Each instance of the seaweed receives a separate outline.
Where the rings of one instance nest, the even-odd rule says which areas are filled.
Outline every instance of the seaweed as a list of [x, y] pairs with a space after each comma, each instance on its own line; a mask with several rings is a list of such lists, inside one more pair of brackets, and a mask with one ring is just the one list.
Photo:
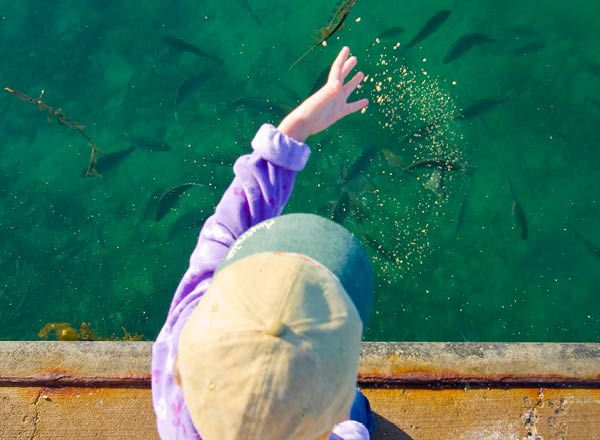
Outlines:
[[293, 69], [298, 63], [317, 47], [322, 44], [323, 44], [330, 38], [340, 29], [341, 29], [351, 10], [355, 4], [357, 0], [343, 0], [337, 7], [328, 24], [324, 27], [317, 31], [318, 33], [315, 43], [294, 62], [289, 68], [289, 70]]
[[95, 168], [97, 157], [97, 153], [101, 151], [96, 145], [90, 137], [84, 130], [84, 126], [67, 118], [62, 112], [60, 108], [57, 109], [46, 104], [42, 99], [45, 92], [43, 90], [38, 98], [33, 98], [23, 93], [5, 86], [4, 90], [24, 101], [35, 105], [39, 109], [46, 112], [57, 121], [60, 125], [64, 125], [78, 132], [90, 144], [90, 156], [87, 168], [85, 172], [85, 176], [100, 176], [100, 173]]
[[113, 334], [107, 338], [100, 336], [90, 327], [89, 323], [83, 322], [80, 325], [79, 331], [66, 322], [50, 322], [43, 326], [38, 333], [39, 338], [48, 338], [51, 332], [55, 332], [56, 339], [60, 341], [139, 341], [143, 340], [143, 334], [131, 334], [122, 326], [121, 328], [124, 334], [121, 338]]

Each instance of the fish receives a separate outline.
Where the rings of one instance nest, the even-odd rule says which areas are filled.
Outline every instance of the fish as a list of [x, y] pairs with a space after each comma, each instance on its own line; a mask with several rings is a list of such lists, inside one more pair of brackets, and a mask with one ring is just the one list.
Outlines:
[[312, 88], [310, 94], [311, 95], [313, 94], [320, 89], [325, 85], [328, 79], [330, 68], [329, 66], [326, 66], [319, 74], [315, 81], [313, 83]]
[[343, 170], [342, 171], [339, 184], [344, 184], [353, 179], [359, 174], [365, 170], [372, 162], [378, 153], [378, 149], [376, 147], [370, 146], [361, 151], [361, 152], [357, 158], [352, 164], [351, 166]]
[[232, 109], [241, 109], [250, 110], [258, 112], [264, 112], [271, 113], [276, 116], [284, 116], [292, 111], [294, 107], [272, 101], [268, 98], [260, 97], [242, 97], [231, 102], [227, 105]]
[[364, 205], [361, 200], [353, 191], [347, 190], [348, 194], [348, 199], [350, 211], [352, 213], [353, 217], [357, 219], [359, 223], [362, 223], [364, 219], [368, 217], [369, 211]]
[[151, 151], [162, 151], [162, 152], [171, 150], [170, 146], [162, 140], [146, 136], [130, 135], [128, 138], [131, 147], [138, 149], [146, 150]]
[[577, 238], [582, 244], [586, 251], [591, 255], [600, 261], [600, 247], [595, 244], [580, 233], [575, 228], [571, 227], [571, 229]]
[[382, 152], [386, 161], [387, 161], [389, 165], [401, 171], [405, 169], [406, 165], [398, 155], [387, 149], [383, 149]]
[[200, 57], [208, 58], [219, 63], [223, 64], [223, 59], [215, 55], [206, 52], [194, 45], [179, 38], [172, 36], [163, 36], [161, 39], [164, 43], [173, 49], [180, 52], [184, 52], [191, 53]]
[[540, 41], [536, 41], [522, 45], [514, 49], [513, 49], [512, 53], [515, 55], [525, 56], [537, 54], [546, 47], [545, 43]]
[[403, 33], [404, 33], [405, 29], [404, 28], [399, 26], [395, 26], [387, 29], [380, 34], [378, 38], [383, 39], [391, 37], [395, 37]]
[[204, 185], [196, 183], [185, 183], [174, 187], [165, 192], [160, 198], [158, 202], [155, 217], [155, 221], [158, 222], [164, 218], [173, 208], [184, 193], [189, 189], [193, 187], [204, 187]]
[[178, 120], [178, 109], [183, 101], [187, 99], [201, 88], [206, 82], [211, 75], [207, 72], [203, 72], [186, 79], [178, 88], [176, 94], [174, 108], [174, 115], [176, 120]]
[[346, 219], [350, 212], [349, 199], [349, 192], [344, 188], [340, 197], [331, 207], [329, 216], [331, 220], [339, 224], [343, 223], [345, 219]]
[[591, 98], [590, 100], [594, 105], [600, 109], [600, 99]]
[[274, 83], [286, 96], [286, 101], [289, 102], [298, 103], [302, 101], [302, 99], [294, 89], [293, 89], [284, 82], [278, 79], [274, 81]]
[[470, 33], [459, 38], [454, 44], [443, 59], [443, 63], [447, 64], [459, 58], [467, 52], [475, 47], [484, 44], [495, 43], [497, 41], [482, 33]]
[[518, 198], [510, 179], [508, 179], [509, 188], [512, 196], [513, 201], [512, 206], [512, 212], [514, 220], [515, 226], [519, 229], [521, 238], [526, 241], [528, 237], [528, 225], [526, 215], [523, 207]]
[[381, 243], [370, 235], [364, 233], [360, 240], [364, 240], [368, 244], [374, 249], [381, 255], [389, 261], [394, 264], [398, 264], [398, 257], [395, 252], [393, 252], [385, 248], [382, 243]]
[[[430, 135], [435, 134], [440, 127], [439, 120], [422, 126], [403, 136], [399, 141], [394, 138], [389, 138], [389, 142], [393, 143], [396, 149], [402, 151], [407, 150], [412, 144], [421, 142], [427, 139]], [[402, 160], [389, 149], [381, 150], [389, 164], [394, 167], [400, 169], [405, 166]]]
[[432, 158], [428, 158], [413, 163], [403, 168], [401, 171], [403, 174], [422, 168], [431, 168], [436, 169], [442, 171], [462, 171], [467, 169], [467, 165], [458, 161], [448, 160], [450, 159]]
[[429, 37], [442, 26], [451, 14], [451, 10], [441, 10], [432, 17], [417, 34], [406, 46], [406, 48], [410, 48], [418, 43], [423, 41]]
[[[137, 149], [130, 146], [128, 149], [122, 150], [110, 153], [104, 154], [97, 159], [95, 163], [94, 170], [96, 174], [101, 176], [111, 171], [119, 165]], [[82, 171], [82, 176], [84, 177], [88, 176], [88, 166]]]
[[238, 4], [254, 19], [259, 26], [263, 26], [263, 24], [259, 18], [254, 12], [250, 6], [247, 0], [237, 0]]
[[357, 0], [343, 0], [338, 6], [328, 24], [319, 31], [319, 36], [314, 44], [295, 61], [292, 64], [288, 69], [291, 70], [303, 59], [318, 46], [323, 44], [339, 30], [341, 29]]
[[440, 122], [436, 121], [422, 126], [404, 136], [398, 143], [400, 149], [405, 149], [405, 147], [415, 142], [419, 142], [425, 139], [439, 128], [439, 123]]
[[142, 221], [148, 220], [154, 216], [157, 210], [158, 206], [158, 202], [160, 201], [161, 197], [165, 192], [165, 190], [163, 187], [159, 187], [152, 193], [147, 203], [142, 217]]
[[464, 109], [458, 114], [456, 118], [459, 119], [468, 120], [474, 118], [491, 110], [506, 100], [505, 98], [491, 97], [493, 98], [486, 98], [478, 100], [473, 103], [468, 107]]
[[334, 222], [342, 224], [351, 213], [361, 224], [363, 219], [368, 216], [367, 210], [363, 205], [358, 196], [347, 187], [341, 187], [341, 195], [339, 199], [330, 206], [330, 217]]
[[423, 187], [433, 192], [436, 196], [441, 197], [444, 184], [444, 177], [443, 172], [439, 169], [435, 169], [432, 173], [430, 177], [427, 181], [423, 183]]
[[199, 212], [193, 211], [185, 214], [179, 217], [173, 224], [170, 229], [168, 234], [168, 238], [171, 239], [176, 236], [176, 235], [187, 231], [199, 229], [206, 221], [206, 216]]
[[[139, 136], [129, 136], [130, 146], [126, 149], [106, 154], [99, 156], [94, 165], [94, 175], [102, 175], [112, 170], [120, 164], [135, 151], [141, 149], [149, 151], [167, 151], [171, 149], [166, 143], [149, 137]], [[82, 174], [84, 177], [89, 175], [87, 166]]]

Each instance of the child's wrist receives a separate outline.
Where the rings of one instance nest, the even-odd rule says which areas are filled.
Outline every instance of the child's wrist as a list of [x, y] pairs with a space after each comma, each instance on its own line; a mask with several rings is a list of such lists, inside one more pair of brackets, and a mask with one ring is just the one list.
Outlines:
[[310, 135], [311, 134], [308, 128], [306, 123], [302, 117], [295, 115], [294, 111], [284, 118], [277, 129], [282, 133], [290, 137], [299, 142], [305, 142]]

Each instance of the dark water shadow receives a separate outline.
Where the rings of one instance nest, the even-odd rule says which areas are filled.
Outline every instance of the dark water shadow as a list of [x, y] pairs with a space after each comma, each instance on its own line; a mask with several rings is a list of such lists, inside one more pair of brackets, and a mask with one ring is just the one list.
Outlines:
[[379, 414], [375, 414], [377, 422], [377, 426], [373, 435], [373, 440], [413, 440], [411, 437], [393, 423]]

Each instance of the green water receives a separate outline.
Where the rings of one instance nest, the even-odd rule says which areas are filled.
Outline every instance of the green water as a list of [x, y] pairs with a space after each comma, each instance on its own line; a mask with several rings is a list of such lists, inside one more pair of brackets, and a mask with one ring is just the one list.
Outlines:
[[[277, 123], [282, 116], [263, 105], [236, 109], [230, 104], [242, 96], [269, 98], [276, 105], [293, 106], [311, 91], [314, 81], [343, 45], [349, 45], [370, 78], [357, 93], [373, 100], [366, 113], [353, 115], [309, 142], [314, 150], [309, 164], [300, 177], [286, 212], [305, 211], [334, 216], [364, 241], [376, 267], [378, 279], [376, 312], [366, 332], [369, 340], [476, 341], [598, 341], [600, 334], [600, 170], [600, 38], [600, 3], [589, 0], [540, 2], [494, 1], [357, 1], [342, 30], [289, 71], [290, 64], [310, 45], [314, 31], [326, 25], [336, 2], [247, 0], [258, 21], [238, 1], [192, 0], [146, 2], [4, 0], [0, 2], [0, 83], [36, 98], [44, 91], [43, 100], [80, 124], [104, 154], [128, 149], [128, 136], [152, 136], [171, 145], [170, 152], [136, 150], [102, 177], [83, 177], [91, 148], [77, 132], [47, 119], [47, 114], [3, 91], [0, 97], [0, 339], [35, 339], [45, 322], [89, 323], [100, 335], [120, 334], [122, 326], [149, 339], [156, 337], [199, 230], [182, 226], [181, 217], [198, 221], [208, 216], [232, 178], [231, 166], [237, 156], [249, 151], [249, 140], [263, 121]], [[186, 182], [208, 185], [190, 189], [160, 222], [147, 216], [152, 193]], [[446, 65], [443, 60], [457, 38], [478, 31], [495, 41], [482, 43]], [[456, 171], [424, 167], [402, 175], [392, 163], [408, 164], [435, 156], [465, 165]], [[179, 107], [177, 121], [173, 114], [178, 85], [201, 72], [208, 80]], [[181, 37], [225, 62], [172, 50], [161, 40], [165, 36]], [[407, 50], [405, 46], [438, 11], [451, 10], [449, 18], [427, 38]], [[509, 178], [527, 219], [528, 238], [514, 222]], [[497, 104], [471, 118], [460, 119], [461, 110], [486, 97]], [[405, 31], [376, 43], [376, 36], [397, 25]], [[417, 139], [409, 134], [431, 122], [436, 128]], [[352, 166], [363, 150], [372, 152], [360, 166]]]

